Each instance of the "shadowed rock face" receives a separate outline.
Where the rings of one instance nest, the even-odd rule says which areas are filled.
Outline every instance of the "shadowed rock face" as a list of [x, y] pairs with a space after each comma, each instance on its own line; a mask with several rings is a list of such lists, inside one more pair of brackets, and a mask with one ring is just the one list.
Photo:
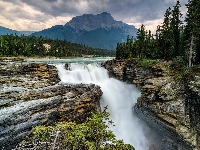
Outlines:
[[190, 81], [177, 81], [172, 73], [165, 66], [159, 65], [152, 67], [144, 68], [140, 68], [136, 66], [137, 62], [132, 60], [132, 62], [124, 60], [110, 60], [112, 61], [107, 61], [101, 64], [108, 70], [110, 76], [118, 79], [122, 81], [127, 81], [132, 83], [139, 87], [141, 91], [141, 96], [134, 107], [136, 112], [145, 120], [152, 126], [156, 129], [156, 131], [163, 135], [163, 139], [166, 144], [166, 149], [182, 149], [180, 150], [199, 149], [200, 147], [200, 137], [199, 139], [200, 131], [200, 121], [199, 117], [200, 111], [200, 85], [200, 77], [196, 76]]
[[98, 28], [105, 28], [118, 27], [118, 28], [126, 26], [126, 27], [130, 27], [129, 26], [121, 21], [117, 21], [112, 17], [110, 13], [104, 12], [103, 13], [95, 15], [91, 14], [84, 14], [81, 16], [77, 16], [72, 18], [65, 26], [70, 26], [78, 31], [82, 31], [81, 30], [85, 31], [89, 31], [94, 30]]
[[28, 64], [24, 63], [22, 59], [1, 59], [0, 72], [0, 82], [2, 83], [0, 86], [0, 149], [10, 149], [14, 147], [21, 141], [30, 133], [32, 128], [38, 125], [52, 125], [58, 121], [70, 121], [83, 122], [86, 118], [92, 114], [90, 113], [100, 109], [99, 101], [102, 95], [102, 92], [99, 86], [92, 84], [85, 85], [83, 84], [71, 86], [65, 86], [59, 83], [60, 80], [58, 76], [56, 67], [45, 64]]

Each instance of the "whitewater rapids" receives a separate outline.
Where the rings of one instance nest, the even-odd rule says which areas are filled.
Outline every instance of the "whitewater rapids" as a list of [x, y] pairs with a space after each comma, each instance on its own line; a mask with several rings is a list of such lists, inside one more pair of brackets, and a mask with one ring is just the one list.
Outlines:
[[140, 92], [134, 85], [125, 83], [112, 78], [109, 78], [107, 70], [100, 66], [100, 64], [94, 62], [89, 64], [82, 62], [78, 62], [76, 63], [69, 63], [68, 65], [69, 69], [67, 71], [65, 68], [65, 64], [57, 64], [56, 66], [62, 83], [67, 84], [77, 84], [84, 83], [86, 84], [93, 83], [100, 86], [102, 91], [103, 91], [103, 95], [101, 101], [100, 100], [101, 106], [102, 111], [104, 106], [108, 105], [108, 110], [110, 114], [110, 119], [114, 122], [115, 126], [110, 126], [110, 128], [116, 136], [117, 139], [123, 139], [124, 142], [130, 144], [134, 146], [136, 150], [149, 150], [149, 144], [147, 139], [145, 135], [143, 122], [138, 118], [134, 112], [133, 107], [136, 102], [138, 97], [140, 96]]

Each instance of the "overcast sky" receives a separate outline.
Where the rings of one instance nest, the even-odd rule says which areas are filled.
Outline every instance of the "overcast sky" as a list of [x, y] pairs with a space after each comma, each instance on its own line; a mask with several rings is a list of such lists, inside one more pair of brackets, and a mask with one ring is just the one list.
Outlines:
[[[176, 4], [176, 0], [0, 0], [0, 26], [6, 27], [12, 29], [22, 31], [38, 31], [43, 29], [48, 28], [54, 25], [63, 25], [69, 21], [75, 16], [79, 16], [83, 14], [98, 14], [104, 12], [110, 12], [114, 19], [118, 21], [122, 21], [125, 23], [133, 25], [138, 28], [143, 24], [150, 30], [155, 31], [156, 27], [163, 21], [163, 17], [166, 10], [169, 6], [171, 7]], [[185, 5], [189, 0], [180, 0], [182, 13], [186, 13]]]

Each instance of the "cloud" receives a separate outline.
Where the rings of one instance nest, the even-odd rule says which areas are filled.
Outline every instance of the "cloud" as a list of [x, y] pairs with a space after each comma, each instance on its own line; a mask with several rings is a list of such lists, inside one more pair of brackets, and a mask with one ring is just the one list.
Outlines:
[[56, 24], [64, 24], [71, 19], [71, 16], [55, 16], [55, 17], [50, 14], [46, 14], [32, 6], [22, 2], [16, 1], [9, 2], [7, 1], [0, 1], [0, 21], [0, 26], [2, 26], [17, 30], [27, 30], [36, 31], [41, 30], [45, 28], [48, 28]]
[[[64, 24], [70, 20], [74, 16], [85, 14], [96, 14], [104, 12], [109, 12], [116, 20], [125, 22], [136, 26], [137, 27], [143, 23], [143, 24], [147, 23], [146, 27], [150, 27], [157, 26], [156, 23], [160, 22], [164, 15], [165, 11], [169, 6], [172, 7], [177, 2], [174, 0], [113, 0], [53, 0], [5, 0], [0, 0], [0, 26], [8, 27], [13, 29], [20, 30], [40, 30], [59, 24]], [[186, 0], [182, 0], [181, 3], [182, 7], [188, 1]], [[180, 8], [185, 12], [186, 12], [186, 8]]]
[[57, 2], [59, 0], [44, 0], [47, 2]]

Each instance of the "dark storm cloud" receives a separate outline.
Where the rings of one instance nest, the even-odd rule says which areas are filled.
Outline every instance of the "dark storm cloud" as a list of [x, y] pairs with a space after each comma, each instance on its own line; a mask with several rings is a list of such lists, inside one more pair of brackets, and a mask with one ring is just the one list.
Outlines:
[[44, 0], [47, 2], [57, 2], [59, 0]]
[[76, 5], [78, 2], [74, 0], [27, 0], [29, 1], [25, 0], [20, 0], [24, 3], [26, 3], [26, 4], [31, 6], [35, 8], [33, 9], [40, 11], [44, 13], [55, 17], [58, 16], [62, 16], [64, 14], [76, 14], [77, 10]]
[[[173, 0], [119, 0], [46, 0], [42, 1], [38, 0], [21, 0], [25, 3], [32, 6], [36, 9], [50, 15], [55, 16], [62, 16], [63, 14], [80, 15], [86, 13], [92, 13], [94, 14], [99, 13], [104, 11], [109, 12], [114, 16], [115, 16], [119, 19], [124, 20], [123, 18], [128, 17], [133, 17], [137, 18], [137, 21], [143, 21], [148, 20], [157, 19], [164, 15], [165, 10], [170, 6], [176, 5], [174, 4], [177, 3]], [[187, 0], [182, 0], [182, 5], [184, 5], [185, 4]], [[86, 7], [83, 3], [87, 4], [88, 8], [83, 8]]]
[[[169, 6], [171, 7], [176, 4], [176, 0], [117, 0], [5, 0], [7, 1], [0, 0], [0, 17], [3, 16], [9, 20], [13, 20], [17, 18], [25, 19], [42, 22], [48, 22], [49, 19], [61, 17], [69, 18], [80, 15], [85, 14], [96, 14], [104, 12], [108, 12], [111, 13], [115, 20], [123, 21], [124, 22], [134, 24], [141, 24], [149, 21], [153, 21], [157, 20], [162, 19], [166, 10]], [[181, 0], [181, 4], [183, 7], [188, 0]], [[57, 23], [55, 20], [55, 24]]]
[[22, 4], [23, 3], [19, 3], [19, 1], [15, 0], [17, 1], [12, 0], [12, 2], [13, 6], [7, 9], [6, 10], [5, 6], [1, 6], [0, 8], [2, 12], [4, 17], [10, 20], [14, 20], [18, 18], [21, 18], [31, 20], [35, 20], [44, 21], [45, 17], [46, 18], [48, 17], [41, 14], [33, 14], [30, 12], [28, 11], [30, 10], [27, 11]]

